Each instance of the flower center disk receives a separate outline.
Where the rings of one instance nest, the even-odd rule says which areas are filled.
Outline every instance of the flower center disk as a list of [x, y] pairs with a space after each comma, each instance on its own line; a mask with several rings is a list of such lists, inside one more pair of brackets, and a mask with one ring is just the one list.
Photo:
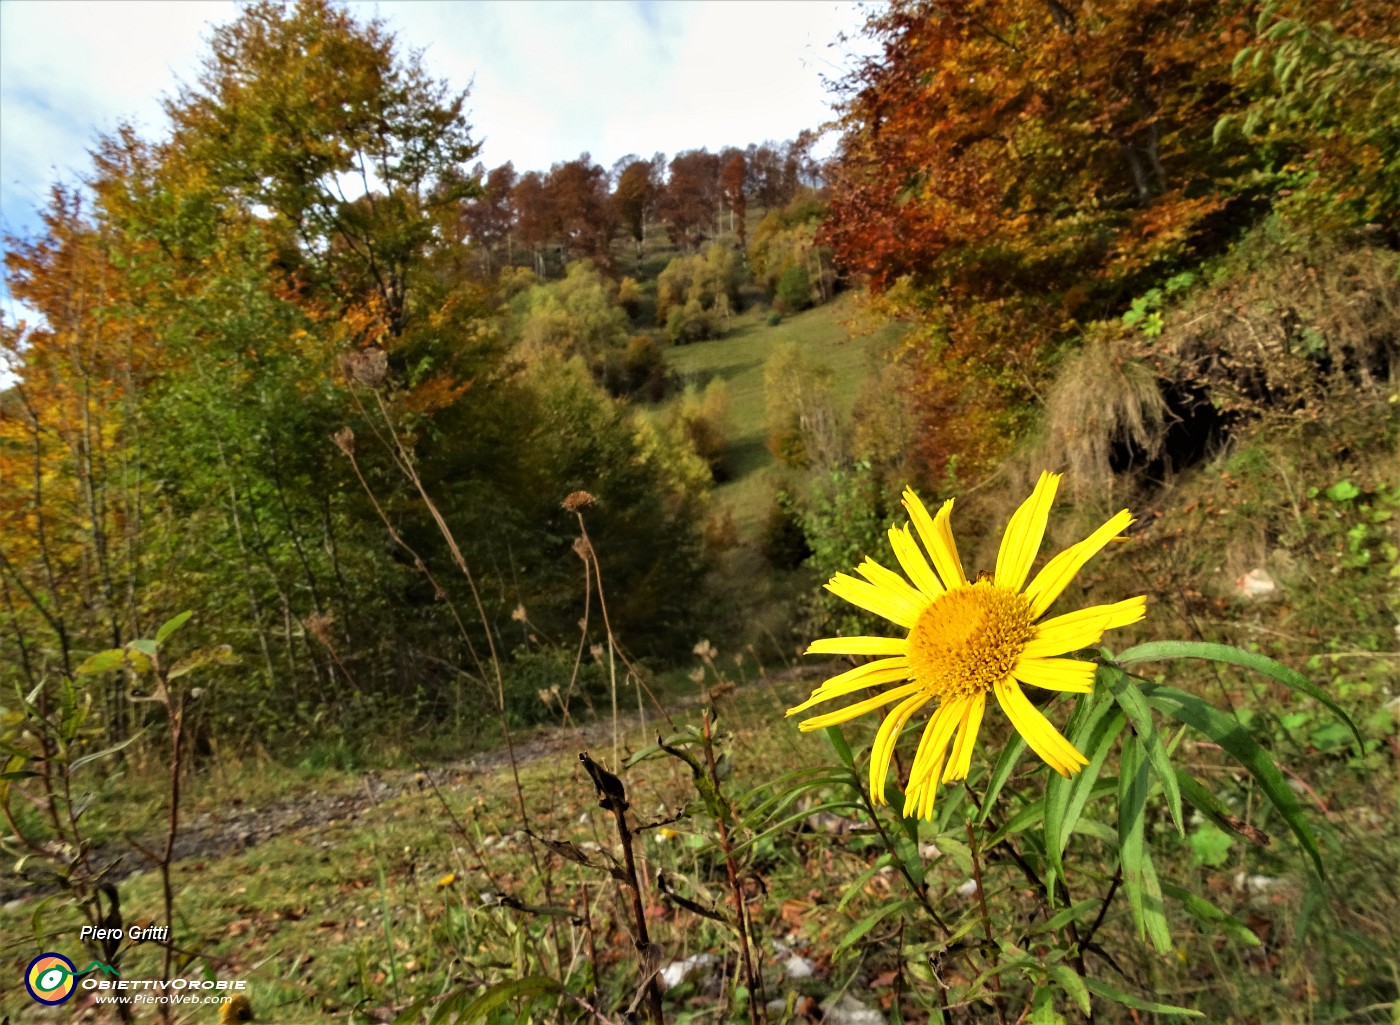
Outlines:
[[986, 580], [949, 591], [934, 600], [920, 615], [909, 635], [908, 655], [914, 679], [934, 697], [944, 701], [985, 692], [1010, 675], [1020, 655], [1035, 632], [1029, 602], [1016, 591], [998, 587]]

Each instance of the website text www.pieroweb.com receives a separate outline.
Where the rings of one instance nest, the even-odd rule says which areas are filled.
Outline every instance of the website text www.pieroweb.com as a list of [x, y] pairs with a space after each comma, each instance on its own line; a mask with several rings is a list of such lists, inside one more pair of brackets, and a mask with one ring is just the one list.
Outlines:
[[50, 1006], [64, 1004], [81, 993], [93, 1004], [193, 1005], [202, 1004], [219, 1004], [247, 991], [247, 980], [179, 977], [169, 979], [123, 978], [113, 965], [95, 960], [80, 970], [66, 955], [54, 952], [44, 952], [32, 960], [23, 979], [29, 996], [38, 1003]]

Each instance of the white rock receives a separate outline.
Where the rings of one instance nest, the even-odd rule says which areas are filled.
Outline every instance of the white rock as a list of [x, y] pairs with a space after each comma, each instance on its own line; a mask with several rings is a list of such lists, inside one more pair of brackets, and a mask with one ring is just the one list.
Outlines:
[[886, 1020], [882, 1013], [866, 1006], [847, 993], [834, 1000], [829, 999], [822, 1004], [823, 1022], [829, 1025], [886, 1025]]
[[669, 989], [678, 986], [688, 978], [716, 964], [719, 959], [717, 955], [706, 953], [700, 953], [672, 963], [665, 966], [660, 973], [661, 978], [665, 986]]
[[1277, 585], [1269, 573], [1262, 568], [1255, 568], [1238, 577], [1235, 583], [1236, 591], [1246, 598], [1258, 598], [1273, 593], [1277, 590]]
[[1236, 890], [1253, 894], [1263, 893], [1285, 884], [1283, 879], [1257, 874], [1248, 874], [1242, 871], [1234, 875], [1234, 883]]
[[800, 955], [792, 954], [783, 963], [784, 974], [788, 979], [797, 980], [811, 978], [815, 973], [815, 967], [813, 963]]

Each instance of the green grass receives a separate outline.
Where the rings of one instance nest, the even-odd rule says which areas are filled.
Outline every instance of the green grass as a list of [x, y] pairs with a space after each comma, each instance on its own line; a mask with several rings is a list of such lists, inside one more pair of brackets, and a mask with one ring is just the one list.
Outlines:
[[791, 481], [793, 474], [778, 464], [766, 447], [767, 433], [763, 380], [764, 364], [777, 346], [789, 342], [799, 344], [814, 364], [830, 367], [836, 375], [836, 398], [840, 414], [849, 417], [861, 385], [902, 333], [901, 325], [889, 325], [861, 335], [851, 325], [859, 316], [856, 297], [846, 292], [831, 302], [783, 319], [776, 327], [767, 325], [767, 310], [755, 308], [737, 317], [729, 333], [724, 338], [668, 348], [668, 363], [683, 383], [702, 389], [712, 379], [724, 380], [730, 404], [728, 428], [730, 479], [716, 488], [716, 498], [731, 510], [742, 532], [751, 538], [766, 511], [773, 491]]

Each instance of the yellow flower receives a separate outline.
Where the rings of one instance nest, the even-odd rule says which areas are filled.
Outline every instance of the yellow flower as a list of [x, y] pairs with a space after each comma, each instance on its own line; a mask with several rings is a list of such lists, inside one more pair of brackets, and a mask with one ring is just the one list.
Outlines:
[[925, 558], [909, 527], [889, 529], [890, 546], [908, 579], [867, 558], [856, 570], [864, 580], [838, 573], [826, 586], [833, 593], [908, 630], [906, 638], [847, 637], [816, 640], [806, 653], [885, 656], [827, 680], [787, 715], [798, 714], [819, 703], [875, 687], [888, 687], [877, 695], [800, 722], [800, 730], [809, 731], [841, 723], [898, 701], [878, 729], [870, 757], [872, 798], [884, 804], [886, 777], [896, 741], [907, 720], [927, 702], [937, 702], [916, 752], [905, 797], [904, 815], [931, 818], [937, 784], [966, 778], [989, 691], [1033, 751], [1064, 777], [1078, 772], [1088, 761], [1023, 694], [1021, 684], [1070, 693], [1090, 693], [1096, 669], [1094, 663], [1056, 656], [1098, 643], [1105, 630], [1137, 623], [1145, 614], [1145, 595], [1044, 619], [1046, 612], [1086, 562], [1135, 521], [1125, 509], [1088, 537], [1053, 557], [1026, 586], [1061, 476], [1046, 472], [1006, 526], [994, 573], [967, 580], [950, 528], [951, 498], [932, 516], [911, 489], [904, 492], [904, 505], [929, 557]]

